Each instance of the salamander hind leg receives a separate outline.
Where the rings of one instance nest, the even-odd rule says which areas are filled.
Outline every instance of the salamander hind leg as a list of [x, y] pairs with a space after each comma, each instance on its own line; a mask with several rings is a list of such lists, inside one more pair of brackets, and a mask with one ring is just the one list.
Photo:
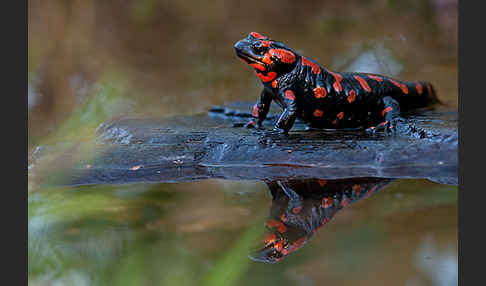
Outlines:
[[390, 96], [383, 97], [383, 108], [380, 112], [381, 117], [384, 118], [382, 122], [375, 126], [371, 126], [365, 130], [373, 134], [377, 132], [382, 130], [386, 133], [392, 133], [396, 131], [396, 123], [403, 120], [400, 116], [400, 107], [399, 103]]

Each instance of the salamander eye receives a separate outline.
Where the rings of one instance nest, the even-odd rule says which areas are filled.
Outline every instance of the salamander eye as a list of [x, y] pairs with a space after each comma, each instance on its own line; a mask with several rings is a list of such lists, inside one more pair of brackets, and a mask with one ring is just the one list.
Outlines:
[[264, 46], [260, 43], [256, 43], [258, 44], [253, 44], [251, 47], [254, 52], [258, 54], [264, 54], [266, 52], [267, 48], [267, 47]]

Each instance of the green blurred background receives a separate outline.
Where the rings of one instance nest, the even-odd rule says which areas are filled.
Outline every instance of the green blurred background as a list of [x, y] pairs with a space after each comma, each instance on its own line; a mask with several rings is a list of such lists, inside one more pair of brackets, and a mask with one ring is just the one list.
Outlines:
[[[285, 43], [328, 68], [343, 72], [355, 60], [368, 51], [373, 51], [377, 64], [384, 66], [383, 72], [407, 80], [430, 80], [435, 86], [441, 99], [453, 106], [457, 106], [457, 0], [356, 0], [322, 1], [258, 0], [236, 1], [115, 0], [28, 1], [29, 147], [35, 146], [67, 125], [69, 129], [84, 130], [88, 134], [103, 120], [120, 114], [142, 116], [164, 116], [205, 112], [212, 105], [238, 100], [255, 100], [261, 86], [250, 68], [236, 58], [233, 48], [234, 43], [252, 31], [257, 31]], [[379, 55], [385, 48], [397, 63], [391, 63]]]

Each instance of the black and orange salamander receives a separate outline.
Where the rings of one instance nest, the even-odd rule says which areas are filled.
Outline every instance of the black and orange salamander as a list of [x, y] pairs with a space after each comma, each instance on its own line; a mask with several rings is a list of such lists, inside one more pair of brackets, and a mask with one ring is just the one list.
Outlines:
[[415, 108], [426, 107], [439, 102], [431, 84], [423, 81], [408, 82], [381, 75], [354, 72], [350, 73], [334, 72], [325, 68], [312, 59], [298, 54], [281, 42], [273, 40], [257, 32], [251, 32], [247, 37], [237, 42], [234, 46], [237, 56], [254, 68], [255, 73], [260, 79], [264, 87], [258, 100], [253, 107], [252, 113], [253, 119], [245, 126], [249, 128], [255, 127], [260, 128], [268, 113], [271, 102], [274, 101], [282, 107], [283, 111], [275, 124], [274, 131], [281, 133], [288, 133], [293, 126], [296, 118], [300, 118], [312, 128], [327, 129], [362, 128], [373, 133], [380, 130], [391, 132], [395, 131], [394, 122], [400, 116], [400, 110], [405, 111]]

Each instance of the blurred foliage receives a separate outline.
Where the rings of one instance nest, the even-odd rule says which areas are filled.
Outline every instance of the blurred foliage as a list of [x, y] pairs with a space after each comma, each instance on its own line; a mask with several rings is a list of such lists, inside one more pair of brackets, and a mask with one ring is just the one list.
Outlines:
[[93, 89], [83, 101], [59, 127], [55, 134], [55, 138], [52, 138], [53, 142], [46, 142], [50, 143], [62, 141], [75, 141], [88, 138], [94, 135], [92, 131], [103, 122], [117, 115], [121, 114], [128, 109], [130, 104], [126, 97], [126, 91], [127, 79], [122, 72], [118, 71], [104, 74], [96, 84], [94, 84]]
[[241, 236], [232, 248], [228, 252], [224, 253], [224, 256], [215, 264], [214, 271], [209, 274], [202, 284], [206, 286], [233, 285], [238, 281], [244, 279], [246, 273], [251, 263], [253, 263], [248, 257], [248, 249], [255, 241], [263, 235], [263, 230], [262, 228], [263, 222], [262, 220], [257, 224], [255, 224], [251, 227], [247, 229], [245, 233]]
[[[29, 159], [29, 184], [29, 193], [35, 189], [36, 183], [36, 178], [46, 178], [46, 184], [61, 184], [65, 181], [64, 172], [64, 166], [80, 165], [99, 155], [103, 148], [96, 145], [95, 130], [100, 124], [126, 112], [131, 108], [132, 104], [126, 95], [127, 80], [123, 72], [117, 70], [104, 73], [98, 81], [86, 90], [86, 94], [78, 105], [56, 129], [47, 136], [39, 138], [29, 138], [29, 144], [36, 147], [31, 149]], [[56, 146], [56, 152], [51, 152], [44, 156], [43, 150], [50, 146]], [[35, 171], [31, 169], [35, 166]]]
[[[179, 219], [177, 213], [171, 211], [174, 203], [181, 204], [176, 207], [182, 210], [195, 199], [193, 192], [184, 191], [184, 186], [193, 191], [194, 182], [183, 185], [175, 184], [111, 186], [88, 186], [71, 188], [61, 187], [50, 187], [41, 189], [29, 196], [28, 214], [29, 222], [29, 278], [33, 284], [54, 281], [70, 285], [85, 285], [82, 283], [101, 285], [144, 285], [157, 281], [156, 285], [196, 285], [206, 275], [207, 285], [219, 285], [223, 278], [224, 285], [231, 285], [230, 280], [239, 280], [251, 261], [246, 257], [249, 244], [254, 242], [262, 232], [261, 212], [257, 211], [246, 224], [252, 224], [255, 219], [257, 223], [242, 232], [241, 238], [238, 232], [230, 235], [226, 234], [228, 238], [237, 236], [234, 242], [225, 239], [216, 245], [216, 249], [230, 248], [227, 252], [213, 252], [210, 256], [214, 263], [201, 263], [204, 259], [193, 248], [205, 240], [193, 244], [181, 225], [175, 224]], [[221, 234], [232, 232], [241, 228], [237, 223], [229, 229], [219, 228], [208, 233]], [[238, 205], [255, 209], [260, 207], [252, 201]], [[214, 209], [202, 207], [211, 214], [221, 208], [232, 208], [229, 206], [219, 206]], [[191, 233], [199, 236], [207, 231]], [[192, 224], [191, 220], [179, 224]], [[219, 196], [218, 205], [223, 197]], [[225, 194], [220, 190], [216, 190], [220, 194]], [[86, 282], [80, 283], [79, 279]]]

